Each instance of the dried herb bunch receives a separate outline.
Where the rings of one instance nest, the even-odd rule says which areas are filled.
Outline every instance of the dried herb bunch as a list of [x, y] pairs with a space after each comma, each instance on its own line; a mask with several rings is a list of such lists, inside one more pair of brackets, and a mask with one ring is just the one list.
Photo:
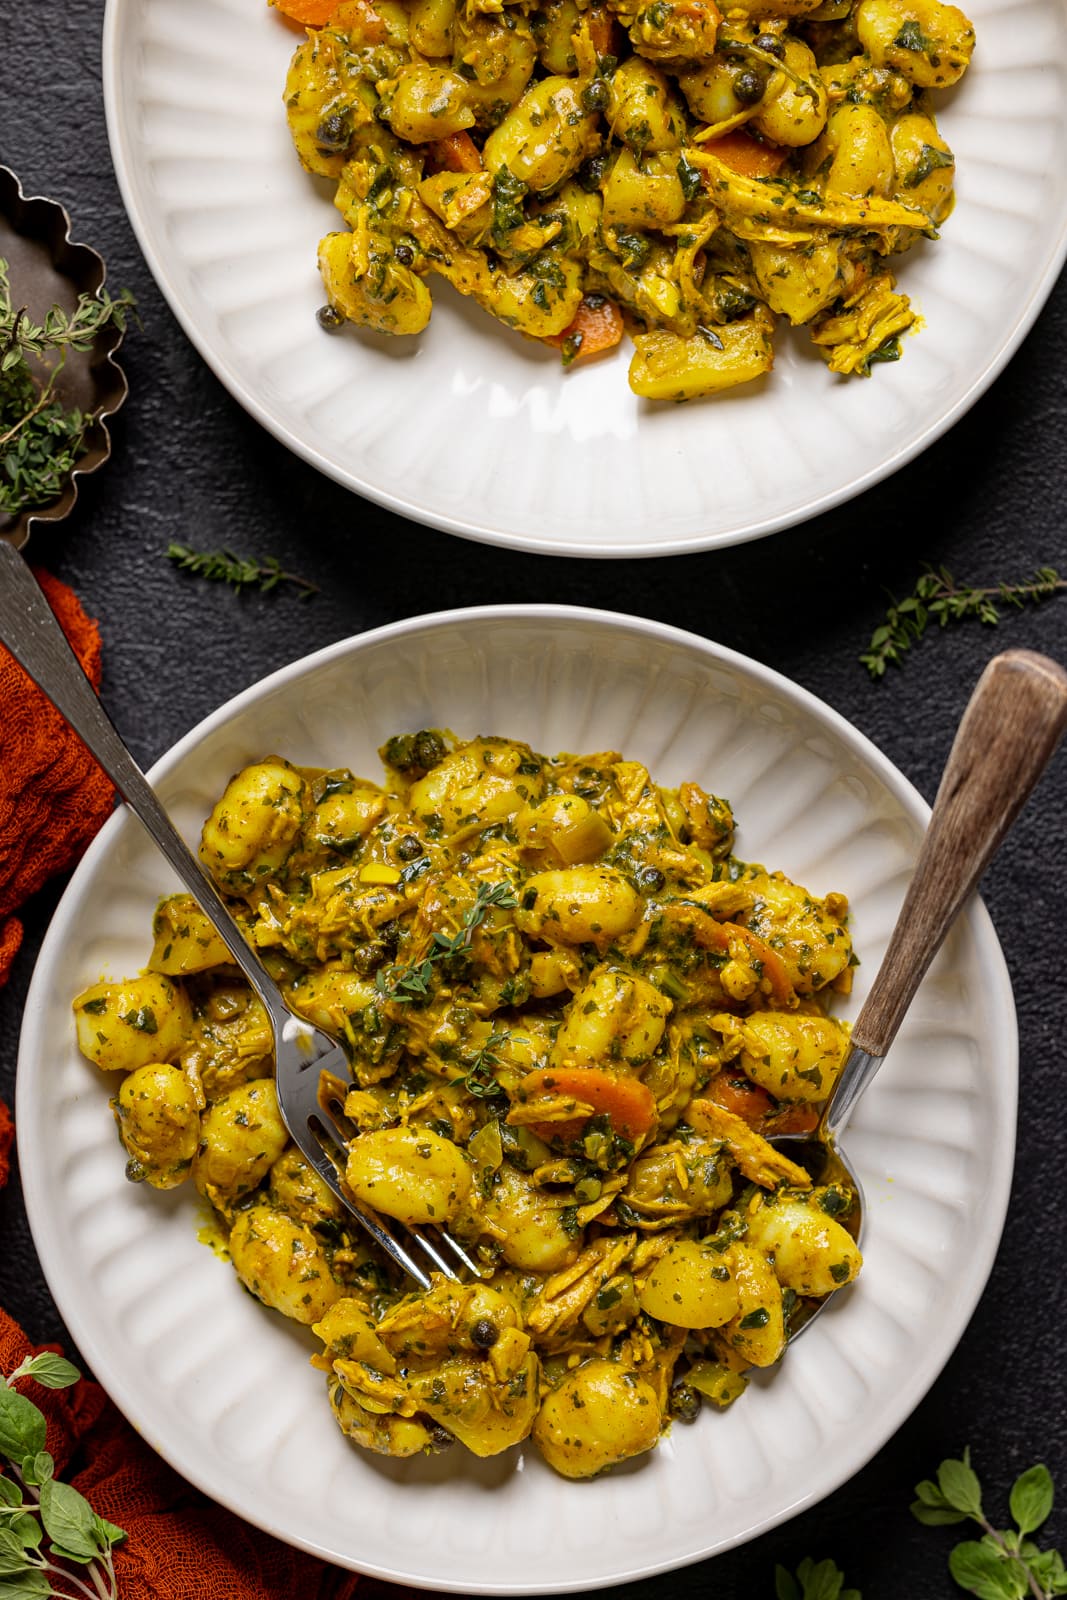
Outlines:
[[40, 325], [32, 320], [25, 306], [16, 307], [12, 300], [8, 263], [0, 258], [0, 513], [11, 515], [46, 506], [62, 493], [65, 481], [79, 458], [91, 418], [76, 408], [67, 410], [56, 397], [56, 385], [70, 352], [88, 353], [102, 330], [111, 325], [122, 331], [135, 302], [127, 289], [113, 299], [103, 288], [96, 295], [81, 294], [72, 312], [54, 304]]

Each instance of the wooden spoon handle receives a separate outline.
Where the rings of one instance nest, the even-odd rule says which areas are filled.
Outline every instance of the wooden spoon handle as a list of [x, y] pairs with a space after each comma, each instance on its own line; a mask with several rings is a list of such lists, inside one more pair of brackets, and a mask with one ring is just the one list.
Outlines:
[[1067, 674], [1056, 662], [1036, 653], [1016, 649], [995, 657], [984, 670], [965, 712], [952, 747], [914, 873], [884, 959], [851, 1034], [853, 1045], [877, 1058], [886, 1055], [919, 984], [962, 905], [975, 886], [1053, 754], [1067, 724]]

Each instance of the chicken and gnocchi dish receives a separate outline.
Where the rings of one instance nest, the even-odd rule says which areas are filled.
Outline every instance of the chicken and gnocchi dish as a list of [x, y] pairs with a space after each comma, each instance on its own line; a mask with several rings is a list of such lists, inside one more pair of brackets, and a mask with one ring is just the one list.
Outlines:
[[487, 1457], [530, 1437], [560, 1474], [583, 1479], [653, 1448], [671, 1418], [693, 1421], [705, 1401], [722, 1409], [743, 1393], [749, 1369], [772, 1366], [783, 1355], [794, 1310], [854, 1279], [862, 1260], [847, 1226], [854, 1197], [841, 1187], [820, 1186], [770, 1142], [778, 1132], [811, 1130], [845, 1056], [848, 1029], [830, 1013], [834, 998], [848, 992], [854, 960], [843, 895], [816, 896], [779, 872], [737, 858], [730, 805], [691, 781], [669, 789], [616, 751], [548, 759], [516, 740], [487, 737], [460, 743], [428, 730], [389, 739], [382, 783], [266, 757], [234, 776], [202, 829], [201, 860], [294, 1009], [345, 1044], [353, 1074], [344, 1099], [348, 1191], [399, 1224], [445, 1226], [477, 1262], [480, 1278], [412, 1290], [292, 1143], [277, 1107], [269, 1019], [192, 897], [175, 894], [157, 907], [151, 956], [140, 977], [93, 984], [74, 1003], [80, 1049], [103, 1071], [123, 1074], [112, 1103], [131, 1178], [165, 1190], [189, 1181], [215, 1212], [239, 1280], [267, 1306], [314, 1329], [329, 1400], [342, 1431], [364, 1448], [400, 1458], [458, 1443]]
[[318, 319], [329, 330], [350, 322], [393, 335], [418, 334], [431, 316], [430, 276], [436, 274], [519, 334], [559, 347], [564, 365], [588, 359], [633, 334], [630, 389], [651, 400], [689, 400], [753, 380], [772, 369], [775, 323], [803, 324], [833, 373], [868, 375], [873, 364], [896, 359], [917, 314], [896, 284], [894, 257], [936, 232], [953, 205], [954, 157], [937, 127], [930, 93], [958, 82], [971, 60], [975, 33], [963, 11], [940, 0], [619, 0], [272, 0], [308, 30], [288, 70], [284, 105], [303, 167], [336, 183], [335, 203], [345, 225], [320, 241], [319, 263], [327, 297]]

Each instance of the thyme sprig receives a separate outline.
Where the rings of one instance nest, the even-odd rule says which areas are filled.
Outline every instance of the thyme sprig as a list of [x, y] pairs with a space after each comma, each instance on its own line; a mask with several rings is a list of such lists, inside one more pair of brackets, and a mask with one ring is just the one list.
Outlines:
[[283, 569], [278, 558], [242, 557], [227, 548], [208, 552], [196, 551], [180, 543], [171, 542], [165, 554], [181, 569], [209, 581], [224, 582], [239, 592], [252, 587], [265, 594], [284, 583], [296, 587], [305, 600], [318, 591], [317, 585], [297, 574]]
[[[94, 1512], [88, 1501], [75, 1488], [56, 1479], [54, 1460], [45, 1447], [46, 1419], [40, 1409], [14, 1387], [21, 1380], [33, 1379], [48, 1389], [67, 1388], [81, 1376], [71, 1363], [49, 1351], [25, 1359], [8, 1377], [0, 1376], [0, 1455], [6, 1462], [0, 1481], [0, 1594], [21, 1600], [55, 1596], [60, 1600], [71, 1600], [72, 1593], [90, 1600], [117, 1600], [118, 1591], [111, 1549], [126, 1536], [124, 1531]], [[84, 1569], [85, 1582], [71, 1567]]]
[[32, 319], [26, 306], [16, 307], [12, 300], [8, 263], [0, 258], [0, 513], [14, 516], [27, 509], [46, 506], [58, 497], [80, 454], [91, 418], [76, 408], [66, 410], [55, 398], [56, 386], [69, 354], [90, 352], [99, 334], [109, 325], [123, 331], [136, 302], [127, 289], [112, 297], [102, 288], [94, 295], [82, 293], [72, 312], [54, 304], [39, 324]]
[[456, 935], [448, 935], [438, 931], [434, 933], [430, 951], [420, 962], [407, 965], [396, 964], [378, 971], [375, 981], [377, 989], [385, 998], [401, 1004], [416, 1002], [429, 995], [436, 964], [448, 958], [464, 954], [469, 949], [475, 929], [483, 922], [491, 907], [514, 908], [517, 902], [510, 885], [504, 882], [491, 885], [480, 883], [474, 901], [464, 914]]
[[918, 581], [912, 594], [903, 601], [894, 601], [887, 610], [885, 620], [873, 633], [867, 651], [858, 657], [874, 680], [882, 678], [888, 665], [901, 666], [905, 655], [924, 635], [930, 623], [936, 621], [942, 628], [953, 622], [974, 620], [993, 627], [1001, 620], [1001, 607], [1009, 606], [1017, 609], [1048, 599], [1067, 588], [1067, 580], [1051, 567], [1040, 567], [1029, 580], [1016, 584], [1003, 582], [989, 587], [972, 587], [958, 583], [945, 567], [936, 569], [928, 567]]
[[452, 1080], [450, 1086], [462, 1086], [466, 1092], [476, 1098], [487, 1099], [502, 1095], [506, 1093], [496, 1078], [493, 1069], [501, 1064], [497, 1051], [508, 1035], [503, 1031], [492, 1031], [484, 1044], [469, 1063], [465, 1074]]

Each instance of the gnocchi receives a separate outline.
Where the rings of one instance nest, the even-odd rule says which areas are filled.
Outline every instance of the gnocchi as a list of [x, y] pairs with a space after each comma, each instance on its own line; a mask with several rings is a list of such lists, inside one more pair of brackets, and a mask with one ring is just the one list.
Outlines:
[[[362, 1448], [401, 1458], [453, 1444], [489, 1457], [529, 1437], [563, 1477], [583, 1479], [649, 1452], [672, 1420], [735, 1402], [749, 1372], [781, 1358], [794, 1311], [850, 1282], [860, 1269], [846, 1190], [820, 1187], [771, 1143], [774, 1133], [812, 1128], [840, 1069], [849, 1035], [830, 1008], [849, 988], [853, 957], [844, 896], [819, 895], [735, 854], [735, 820], [728, 802], [691, 781], [672, 790], [616, 751], [548, 758], [511, 738], [460, 740], [427, 729], [388, 740], [379, 784], [346, 770], [301, 769], [273, 755], [235, 775], [204, 825], [202, 855], [251, 945], [269, 955], [290, 1005], [344, 1043], [353, 1081], [335, 1096], [348, 1142], [344, 1178], [352, 1198], [403, 1227], [446, 1226], [478, 1263], [481, 1280], [460, 1284], [435, 1274], [427, 1291], [412, 1291], [290, 1140], [276, 1100], [270, 1020], [189, 896], [171, 896], [158, 907], [150, 965], [142, 977], [91, 986], [73, 1002], [79, 1041], [90, 1061], [124, 1075], [112, 1103], [131, 1178], [165, 1190], [189, 1181], [216, 1212], [237, 1277], [270, 1310], [315, 1330], [331, 1410], [344, 1433]], [[459, 31], [459, 15], [426, 4], [419, 26]], [[680, 51], [687, 36], [680, 20], [669, 48]], [[643, 64], [644, 81], [657, 85], [661, 67]]]
[[[958, 82], [974, 53], [974, 29], [962, 10], [941, 0], [741, 0], [485, 0], [460, 8], [452, 0], [325, 0], [292, 60], [285, 86], [286, 116], [303, 167], [332, 181], [347, 231], [328, 232], [318, 248], [326, 299], [318, 322], [331, 332], [348, 322], [393, 336], [418, 335], [433, 314], [430, 280], [437, 274], [517, 334], [556, 347], [565, 368], [613, 349], [631, 333], [630, 388], [649, 401], [696, 399], [760, 379], [772, 371], [777, 321], [809, 327], [815, 348], [835, 374], [868, 376], [874, 364], [896, 359], [917, 318], [885, 260], [936, 232], [951, 208], [953, 157], [937, 129], [930, 94]], [[270, 0], [302, 21], [303, 0]]]

